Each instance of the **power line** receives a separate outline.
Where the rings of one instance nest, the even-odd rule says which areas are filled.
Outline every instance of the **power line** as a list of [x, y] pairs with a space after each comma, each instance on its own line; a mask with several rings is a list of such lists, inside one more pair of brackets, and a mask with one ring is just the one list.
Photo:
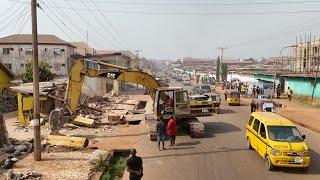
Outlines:
[[[249, 6], [256, 5], [277, 5], [281, 4], [285, 5], [292, 4], [299, 4], [316, 3], [320, 3], [320, 1], [316, 1], [310, 0], [308, 1], [290, 1], [270, 2], [240, 2], [220, 3], [168, 3], [148, 2], [126, 2], [106, 1], [95, 1], [95, 3], [102, 4], [107, 4], [126, 5], [141, 5], [146, 6], [144, 5], [153, 6], [246, 6], [251, 5]], [[79, 0], [67, 0], [65, 1], [80, 2], [80, 0]], [[88, 2], [90, 1], [86, 0], [84, 0]]]
[[[11, 22], [15, 22], [19, 20], [24, 14], [25, 13], [27, 13], [24, 11], [27, 11], [27, 7], [25, 7], [20, 13], [16, 11], [14, 11], [11, 15], [15, 14], [13, 13], [18, 13], [16, 14], [18, 15], [12, 18], [14, 19], [10, 19], [8, 18], [9, 21], [1, 28], [0, 27], [0, 32], [3, 31], [14, 24], [14, 23]], [[21, 7], [23, 7], [22, 5]], [[20, 9], [19, 7], [18, 9]]]
[[[53, 12], [50, 8], [46, 8], [52, 13], [50, 14], [53, 14], [55, 18], [59, 20], [61, 23], [62, 24], [71, 32], [72, 32], [72, 34], [76, 36], [78, 38], [81, 39], [81, 37], [79, 38], [79, 36], [75, 33], [73, 33], [73, 32], [61, 19], [56, 15], [54, 11]], [[41, 1], [44, 5], [45, 6], [47, 5]], [[41, 8], [43, 11], [45, 10]]]
[[111, 34], [112, 38], [118, 43], [119, 43], [120, 46], [123, 47], [122, 43], [118, 40], [116, 36], [103, 24], [99, 19], [91, 10], [84, 1], [81, 2], [85, 5], [84, 6], [88, 7], [89, 12], [91, 13], [93, 17], [97, 20], [98, 24], [100, 24], [100, 25], [104, 30], [110, 34]]
[[[99, 35], [103, 38], [106, 37], [98, 31], [96, 31], [88, 20], [81, 15], [81, 13], [79, 13], [78, 9], [74, 8], [73, 7], [70, 3], [69, 1], [65, 1], [69, 6], [72, 10], [74, 10], [85, 23], [86, 24], [91, 28]], [[116, 47], [117, 47], [112, 41], [111, 43]]]
[[1, 13], [0, 16], [1, 17], [5, 14], [9, 12], [12, 8], [15, 8], [13, 7], [19, 3], [17, 2], [16, 2], [13, 4], [8, 8]]
[[[306, 10], [286, 11], [265, 11], [257, 12], [259, 11], [253, 12], [203, 12], [173, 11], [169, 12], [157, 11], [159, 12], [153, 11], [138, 11], [118, 10], [100, 10], [105, 13], [116, 14], [133, 14], [154, 15], [184, 15], [205, 16], [209, 16], [230, 15], [266, 15], [273, 14], [277, 15], [294, 14], [303, 14], [316, 13], [320, 13], [320, 10]], [[60, 6], [51, 6], [52, 8], [56, 8], [72, 10], [79, 11], [86, 11], [99, 12], [99, 10], [90, 10], [86, 8], [75, 8], [71, 7], [71, 8]], [[11, 1], [23, 3], [27, 3], [28, 2], [24, 2], [11, 0]], [[64, 0], [65, 2], [69, 3], [71, 1]]]
[[91, 0], [91, 1], [95, 6], [101, 15], [105, 20], [108, 24], [113, 30], [115, 32], [119, 35], [121, 34], [119, 32], [114, 26], [105, 15], [106, 14], [102, 13], [101, 9], [99, 7], [96, 3], [95, 1]]
[[[75, 21], [74, 19], [70, 18], [70, 16], [66, 13], [64, 13], [64, 11], [60, 9], [57, 9], [57, 12], [68, 22], [69, 22], [70, 25], [79, 32], [80, 32], [81, 35], [86, 38], [87, 36], [86, 31], [80, 26], [76, 24], [78, 23], [74, 23]], [[94, 38], [95, 43], [100, 47], [103, 48], [103, 44], [102, 46], [98, 40], [97, 42]], [[50, 9], [50, 7], [48, 6], [42, 1], [46, 7]], [[49, 1], [47, 1], [48, 4], [52, 3]], [[53, 4], [56, 5], [54, 1], [52, 1]]]
[[[291, 34], [289, 35], [287, 34], [294, 32], [305, 29], [307, 27], [311, 28], [313, 27], [317, 27], [317, 24], [319, 24], [319, 18], [320, 17], [315, 17], [317, 18], [312, 18], [312, 19], [302, 23], [296, 24], [298, 25], [291, 26], [289, 30], [287, 29], [289, 28], [278, 31], [275, 31], [275, 32], [268, 35], [261, 36], [257, 36], [259, 37], [247, 41], [234, 44], [229, 47], [230, 48], [238, 47], [239, 46], [249, 44], [257, 41], [266, 40], [271, 40], [278, 39], [282, 37], [287, 37], [292, 36]], [[314, 23], [309, 25], [307, 24], [311, 22], [317, 20], [316, 23]], [[299, 26], [303, 25], [302, 26], [302, 27]], [[283, 35], [284, 34], [286, 35]]]
[[16, 20], [16, 23], [13, 28], [13, 29], [12, 33], [13, 31], [12, 35], [14, 33], [14, 29], [15, 30], [17, 25], [19, 24], [19, 26], [17, 28], [18, 32], [17, 30], [18, 34], [17, 32], [18, 35], [20, 31], [21, 33], [21, 30], [20, 30], [24, 24], [24, 22], [26, 18], [28, 15], [28, 11], [27, 11], [22, 19], [20, 25], [18, 20], [17, 22]]
[[68, 34], [55, 22], [46, 12], [47, 11], [43, 11], [45, 10], [41, 8], [42, 12], [44, 12], [44, 14], [57, 26], [68, 38]]

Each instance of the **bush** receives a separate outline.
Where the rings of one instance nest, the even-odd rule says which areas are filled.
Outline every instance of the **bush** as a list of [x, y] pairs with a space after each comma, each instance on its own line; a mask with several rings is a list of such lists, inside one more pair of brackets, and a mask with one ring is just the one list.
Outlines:
[[[39, 65], [39, 82], [43, 82], [53, 80], [53, 74], [50, 70], [50, 68], [49, 64], [43, 61], [41, 61]], [[26, 64], [25, 71], [24, 71], [22, 79], [24, 83], [32, 82], [33, 80], [32, 73], [33, 75], [33, 70], [32, 63], [30, 62]]]

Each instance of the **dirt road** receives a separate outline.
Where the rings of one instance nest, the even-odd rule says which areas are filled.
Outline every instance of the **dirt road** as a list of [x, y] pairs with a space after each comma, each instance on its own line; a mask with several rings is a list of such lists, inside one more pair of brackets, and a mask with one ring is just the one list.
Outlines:
[[318, 144], [319, 134], [298, 125], [299, 130], [307, 137], [306, 141], [311, 150], [310, 152], [312, 160], [309, 172], [305, 173], [295, 169], [281, 169], [271, 172], [265, 169], [264, 161], [255, 151], [247, 150], [246, 147], [245, 131], [246, 123], [249, 117], [249, 106], [244, 105], [231, 107], [227, 106], [223, 102], [222, 110], [222, 114], [216, 115], [212, 117], [200, 118], [205, 123], [206, 133], [206, 137], [201, 139], [192, 139], [187, 136], [182, 134], [177, 137], [177, 145], [173, 148], [163, 151], [158, 152], [156, 143], [149, 141], [147, 135], [142, 135], [136, 147], [139, 155], [143, 157], [145, 173], [143, 179], [180, 180], [204, 180], [209, 179], [230, 180], [263, 179], [281, 180], [320, 179], [320, 148]]

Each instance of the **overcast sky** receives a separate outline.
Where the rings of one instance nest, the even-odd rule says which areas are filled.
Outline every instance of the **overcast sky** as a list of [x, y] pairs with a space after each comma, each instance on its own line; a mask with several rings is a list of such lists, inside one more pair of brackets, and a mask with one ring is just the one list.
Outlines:
[[[224, 53], [226, 57], [233, 58], [263, 57], [278, 56], [281, 48], [295, 43], [296, 37], [305, 39], [305, 34], [312, 34], [312, 40], [314, 36], [319, 40], [320, 20], [320, 1], [288, 0], [284, 1], [276, 0], [201, 0], [154, 0], [148, 1], [134, 0], [38, 0], [44, 12], [38, 8], [38, 34], [54, 34], [67, 41], [86, 41], [86, 30], [89, 35], [89, 45], [94, 48], [112, 50], [117, 49], [142, 50], [142, 55], [149, 58], [165, 59], [187, 57], [205, 57], [216, 58], [219, 54], [218, 47], [222, 46], [227, 48]], [[30, 4], [20, 2], [31, 2], [27, 0], [0, 0], [0, 8], [1, 18], [0, 31], [0, 37], [18, 33], [22, 29], [20, 33], [31, 33], [30, 13]], [[283, 54], [291, 54], [289, 50]]]

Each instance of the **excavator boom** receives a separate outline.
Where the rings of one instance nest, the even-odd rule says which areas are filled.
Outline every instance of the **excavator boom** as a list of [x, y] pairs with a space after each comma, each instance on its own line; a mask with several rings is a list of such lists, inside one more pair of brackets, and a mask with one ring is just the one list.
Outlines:
[[[84, 82], [84, 77], [86, 76], [90, 77], [103, 78], [133, 83], [141, 85], [147, 88], [152, 98], [154, 99], [156, 92], [156, 88], [160, 87], [159, 83], [148, 73], [136, 70], [127, 70], [124, 68], [119, 68], [115, 66], [111, 66], [111, 70], [94, 70], [85, 68], [83, 59], [80, 59], [73, 65], [69, 79], [68, 84], [67, 90], [65, 98], [68, 109], [71, 113], [74, 113], [78, 106], [79, 99], [81, 94], [82, 87]], [[103, 63], [104, 66], [108, 63]]]

